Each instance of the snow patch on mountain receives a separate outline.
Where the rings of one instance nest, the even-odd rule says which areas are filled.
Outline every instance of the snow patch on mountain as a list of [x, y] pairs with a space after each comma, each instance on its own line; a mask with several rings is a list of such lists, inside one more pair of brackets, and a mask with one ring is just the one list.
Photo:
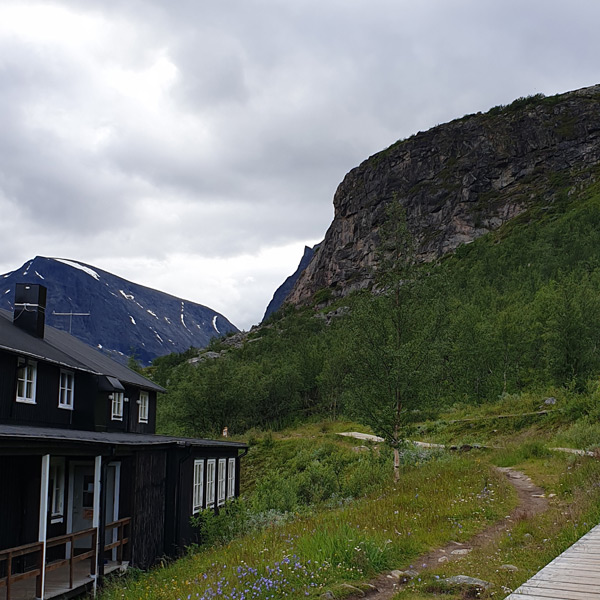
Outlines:
[[[123, 356], [123, 361], [133, 354], [143, 365], [157, 357], [172, 352], [183, 352], [191, 347], [204, 348], [213, 337], [238, 331], [224, 316], [205, 306], [137, 284], [91, 266], [83, 265], [73, 260], [38, 257], [10, 273], [0, 275], [3, 284], [0, 289], [0, 308], [13, 310], [12, 302], [16, 283], [42, 283], [48, 290], [46, 317], [46, 324], [68, 331], [71, 327], [73, 336], [115, 357]], [[71, 313], [87, 313], [85, 318], [73, 318], [71, 325], [68, 319], [58, 314], [59, 310]]]
[[52, 259], [82, 271], [95, 279], [99, 281], [100, 277], [98, 273], [92, 269], [86, 266], [71, 260], [56, 258]]
[[186, 324], [184, 318], [184, 302], [181, 302], [181, 313], [180, 317], [182, 325], [189, 331], [189, 329]]
[[33, 262], [34, 261], [29, 261], [29, 262], [26, 267], [24, 273], [23, 271], [23, 276], [26, 276], [28, 273], [30, 269]]

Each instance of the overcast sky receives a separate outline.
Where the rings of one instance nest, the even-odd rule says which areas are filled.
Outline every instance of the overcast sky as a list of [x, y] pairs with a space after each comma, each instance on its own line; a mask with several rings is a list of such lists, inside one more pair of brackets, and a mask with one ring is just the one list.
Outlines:
[[370, 155], [419, 130], [529, 94], [553, 94], [600, 83], [600, 2], [596, 0], [347, 0], [98, 0], [0, 1], [0, 273], [11, 271], [36, 255], [71, 258], [213, 308], [244, 330], [259, 321], [275, 289], [298, 265], [304, 246], [320, 242], [333, 216], [332, 199], [336, 187], [348, 171]]

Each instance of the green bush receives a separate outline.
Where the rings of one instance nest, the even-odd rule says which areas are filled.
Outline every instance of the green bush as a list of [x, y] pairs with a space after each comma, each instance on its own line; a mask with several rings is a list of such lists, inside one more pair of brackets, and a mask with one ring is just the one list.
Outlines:
[[199, 547], [209, 547], [219, 543], [225, 543], [245, 533], [248, 529], [249, 515], [247, 507], [243, 499], [237, 499], [226, 503], [216, 511], [211, 508], [207, 508], [202, 510], [197, 514], [191, 517], [190, 521], [197, 531], [199, 536]]
[[551, 456], [551, 453], [543, 442], [538, 440], [532, 440], [519, 445], [503, 449], [496, 454], [494, 461], [498, 466], [505, 467], [511, 467], [533, 458], [543, 458]]
[[557, 446], [566, 447], [584, 450], [588, 450], [600, 447], [600, 423], [596, 420], [586, 416], [574, 423], [565, 430], [555, 437], [554, 442]]
[[357, 498], [361, 497], [380, 487], [389, 482], [392, 476], [392, 466], [389, 453], [382, 454], [372, 449], [370, 451], [361, 453], [356, 461], [351, 464], [346, 472], [341, 490], [342, 495]]
[[298, 507], [298, 500], [297, 483], [295, 479], [287, 476], [277, 469], [266, 474], [256, 485], [254, 492], [250, 501], [253, 512], [259, 513], [270, 510], [274, 510], [282, 512], [292, 512]]
[[323, 463], [316, 460], [310, 463], [306, 469], [297, 475], [297, 494], [298, 500], [304, 504], [316, 504], [325, 501], [339, 490], [335, 473], [331, 464]]

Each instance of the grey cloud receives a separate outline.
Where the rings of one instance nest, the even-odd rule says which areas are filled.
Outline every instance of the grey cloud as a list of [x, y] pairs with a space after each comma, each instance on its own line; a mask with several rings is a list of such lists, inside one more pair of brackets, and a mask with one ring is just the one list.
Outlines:
[[[595, 30], [600, 18], [600, 5], [584, 0], [536, 0], [493, 3], [476, 0], [368, 0], [298, 0], [235, 0], [225, 3], [152, 0], [55, 0], [46, 3], [96, 18], [108, 37], [89, 49], [0, 35], [0, 207], [7, 216], [0, 226], [0, 246], [6, 271], [37, 253], [61, 254], [85, 261], [87, 257], [141, 255], [159, 259], [176, 250], [209, 257], [230, 257], [274, 246], [320, 238], [331, 220], [333, 192], [347, 171], [372, 154], [419, 130], [535, 92], [551, 94], [598, 82], [596, 58], [600, 53], [600, 40]], [[139, 73], [153, 66], [160, 55], [175, 65], [177, 75], [158, 105], [148, 110], [142, 100], [112, 89], [106, 78], [112, 68]], [[268, 302], [272, 288], [252, 295]], [[260, 319], [265, 305], [251, 308]], [[210, 298], [194, 298], [209, 305]]]

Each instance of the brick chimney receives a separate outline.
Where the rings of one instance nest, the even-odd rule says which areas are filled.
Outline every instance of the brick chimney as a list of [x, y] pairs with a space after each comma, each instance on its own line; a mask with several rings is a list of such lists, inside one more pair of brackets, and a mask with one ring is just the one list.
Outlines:
[[23, 330], [39, 338], [43, 339], [45, 326], [45, 316], [47, 289], [43, 286], [39, 284], [29, 284], [17, 283], [15, 291], [15, 305], [13, 317], [13, 323]]

